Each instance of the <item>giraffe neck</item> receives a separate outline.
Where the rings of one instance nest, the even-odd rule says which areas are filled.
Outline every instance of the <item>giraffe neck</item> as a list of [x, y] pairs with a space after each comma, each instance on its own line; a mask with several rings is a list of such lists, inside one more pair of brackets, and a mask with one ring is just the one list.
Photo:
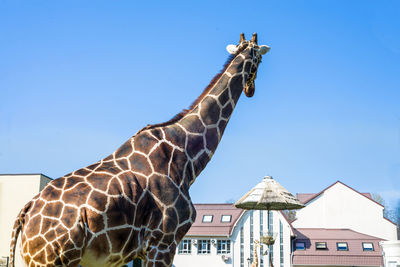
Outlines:
[[[206, 166], [213, 155], [221, 139], [225, 129], [242, 91], [252, 65], [252, 60], [250, 56], [250, 52], [245, 50], [234, 57], [209, 88], [200, 97], [196, 102], [195, 106], [181, 118], [172, 124], [161, 127], [162, 131], [175, 138], [184, 150], [188, 160], [185, 162], [184, 166], [176, 166], [182, 162], [171, 161], [174, 168], [184, 168], [182, 177], [189, 186], [193, 183], [195, 179]], [[155, 131], [159, 130], [156, 127]]]

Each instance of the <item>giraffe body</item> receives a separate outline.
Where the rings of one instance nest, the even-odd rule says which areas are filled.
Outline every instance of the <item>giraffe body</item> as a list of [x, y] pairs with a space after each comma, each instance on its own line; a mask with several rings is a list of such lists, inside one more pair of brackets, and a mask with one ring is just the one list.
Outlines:
[[22, 209], [15, 223], [11, 245], [11, 266], [14, 265], [14, 255], [17, 237], [21, 231], [22, 254], [27, 266], [61, 266], [76, 267], [80, 264], [85, 267], [117, 267], [127, 263], [136, 258], [144, 259], [145, 266], [171, 266], [177, 246], [195, 220], [196, 213], [189, 194], [189, 188], [196, 178], [208, 163], [216, 149], [242, 90], [250, 97], [254, 92], [254, 81], [257, 69], [261, 59], [260, 48], [255, 37], [250, 41], [246, 41], [242, 37], [235, 54], [228, 61], [222, 72], [217, 76], [190, 108], [166, 123], [148, 126], [138, 132], [111, 155], [92, 165], [75, 171], [52, 181]]

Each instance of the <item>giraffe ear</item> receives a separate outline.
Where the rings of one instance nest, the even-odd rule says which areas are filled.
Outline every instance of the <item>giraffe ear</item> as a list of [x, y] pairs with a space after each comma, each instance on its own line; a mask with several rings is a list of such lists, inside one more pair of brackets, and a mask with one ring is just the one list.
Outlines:
[[263, 55], [267, 53], [270, 49], [270, 47], [266, 45], [262, 45], [262, 47], [261, 45], [258, 51], [257, 51], [259, 55]]
[[236, 53], [238, 50], [237, 46], [232, 44], [228, 45], [227, 45], [226, 49], [228, 52], [228, 53], [232, 54], [236, 54]]

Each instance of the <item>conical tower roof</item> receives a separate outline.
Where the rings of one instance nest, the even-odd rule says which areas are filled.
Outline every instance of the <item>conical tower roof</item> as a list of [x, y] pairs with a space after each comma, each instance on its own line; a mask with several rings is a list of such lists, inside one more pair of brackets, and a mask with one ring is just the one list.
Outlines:
[[252, 189], [234, 204], [238, 208], [254, 210], [282, 210], [299, 209], [305, 207], [302, 203], [270, 176], [265, 176], [263, 180]]

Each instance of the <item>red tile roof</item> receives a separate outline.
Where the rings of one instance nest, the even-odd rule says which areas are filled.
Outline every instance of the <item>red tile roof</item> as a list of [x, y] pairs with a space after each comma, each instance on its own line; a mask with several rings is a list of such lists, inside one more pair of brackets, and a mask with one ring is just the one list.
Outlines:
[[[383, 264], [382, 252], [378, 242], [383, 240], [382, 239], [367, 235], [348, 229], [331, 229], [309, 228], [299, 228], [295, 229], [297, 237], [295, 242], [304, 242], [306, 249], [304, 250], [296, 250], [293, 255], [293, 265], [330, 265], [339, 266], [343, 265], [352, 266], [382, 266]], [[337, 251], [336, 242], [347, 242], [348, 246], [348, 251]], [[369, 242], [373, 243], [374, 251], [363, 251], [362, 242]], [[327, 242], [327, 249], [323, 250], [317, 250], [315, 247], [315, 242]]]
[[[196, 219], [194, 223], [191, 227], [186, 235], [187, 236], [230, 236], [235, 224], [242, 214], [244, 210], [236, 208], [233, 204], [194, 204], [197, 214]], [[213, 215], [213, 219], [211, 223], [202, 222], [204, 215]], [[221, 222], [222, 215], [231, 215], [232, 217], [230, 222]]]

